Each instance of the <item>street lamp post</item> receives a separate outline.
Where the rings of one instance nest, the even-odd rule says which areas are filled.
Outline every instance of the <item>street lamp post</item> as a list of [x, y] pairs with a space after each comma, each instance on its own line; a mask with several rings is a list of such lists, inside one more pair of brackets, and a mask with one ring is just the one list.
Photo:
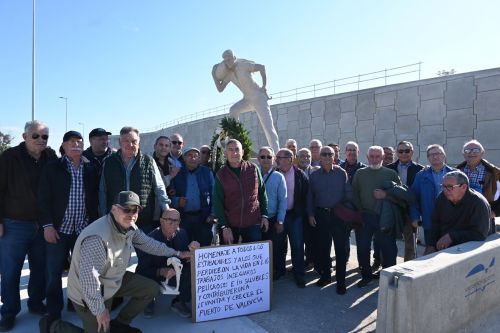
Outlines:
[[66, 97], [61, 96], [58, 98], [66, 100], [65, 101], [65, 125], [66, 129], [65, 132], [69, 131], [68, 130], [68, 98]]
[[32, 121], [35, 120], [35, 0], [33, 0], [32, 3]]
[[82, 135], [84, 139], [85, 137], [85, 124], [82, 122], [78, 122], [78, 124], [82, 126]]

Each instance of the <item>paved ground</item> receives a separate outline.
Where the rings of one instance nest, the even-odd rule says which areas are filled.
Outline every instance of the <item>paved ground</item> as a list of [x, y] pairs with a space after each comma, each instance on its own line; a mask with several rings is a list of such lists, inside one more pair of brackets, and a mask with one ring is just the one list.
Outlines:
[[[340, 296], [335, 293], [335, 283], [322, 288], [313, 285], [318, 277], [313, 271], [308, 271], [306, 275], [307, 287], [299, 290], [295, 285], [292, 276], [287, 276], [273, 283], [272, 306], [271, 311], [252, 315], [201, 323], [193, 323], [187, 319], [181, 318], [170, 310], [169, 306], [172, 296], [160, 296], [157, 303], [155, 318], [147, 319], [140, 315], [134, 320], [133, 325], [140, 328], [145, 332], [165, 331], [172, 332], [205, 332], [210, 333], [259, 332], [373, 332], [376, 328], [377, 302], [378, 283], [374, 283], [370, 286], [362, 289], [357, 288], [356, 284], [360, 277], [357, 267], [355, 246], [351, 251], [351, 258], [348, 264], [347, 281], [348, 290], [346, 295]], [[26, 306], [27, 293], [26, 289], [28, 280], [29, 271], [26, 263], [21, 282], [22, 311], [17, 318], [17, 324], [13, 332], [25, 333], [38, 331], [38, 317], [28, 313]], [[64, 319], [79, 325], [80, 321], [75, 313], [69, 313], [65, 311], [63, 315]], [[500, 321], [497, 314], [491, 316], [496, 328], [500, 328]], [[398, 247], [402, 256], [403, 243], [399, 242]], [[423, 247], [419, 246], [419, 253], [423, 253]], [[130, 269], [134, 269], [135, 264], [131, 264]], [[483, 328], [479, 332], [490, 331]], [[398, 262], [402, 261], [402, 257], [398, 257]], [[62, 283], [66, 285], [66, 277]]]

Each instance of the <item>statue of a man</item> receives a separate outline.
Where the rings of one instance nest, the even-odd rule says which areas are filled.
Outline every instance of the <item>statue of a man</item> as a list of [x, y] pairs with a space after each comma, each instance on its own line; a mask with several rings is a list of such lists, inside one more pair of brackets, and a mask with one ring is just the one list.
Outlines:
[[[273, 124], [273, 120], [268, 102], [269, 98], [266, 88], [267, 79], [264, 65], [258, 64], [248, 60], [236, 58], [231, 50], [226, 50], [222, 55], [224, 61], [213, 66], [212, 73], [213, 78], [218, 91], [223, 92], [229, 82], [233, 82], [243, 93], [243, 99], [234, 104], [230, 109], [230, 116], [238, 120], [241, 113], [255, 110], [267, 139], [269, 146], [273, 148], [276, 153], [279, 149], [279, 143], [278, 136]], [[252, 77], [252, 72], [260, 72], [262, 79], [262, 87], [259, 86]]]

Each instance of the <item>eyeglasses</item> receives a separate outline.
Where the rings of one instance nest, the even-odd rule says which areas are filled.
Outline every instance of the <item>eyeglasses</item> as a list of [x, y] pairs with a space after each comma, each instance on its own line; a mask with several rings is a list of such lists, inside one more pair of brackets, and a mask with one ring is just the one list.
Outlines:
[[202, 152], [201, 150], [201, 154], [205, 154], [203, 155], [207, 154], [210, 154], [210, 151], [203, 150]]
[[171, 143], [175, 145], [181, 145], [184, 143], [182, 141], [178, 141], [172, 140]]
[[266, 159], [271, 160], [273, 157], [269, 155], [263, 155], [259, 156], [260, 158], [261, 159]]
[[453, 191], [455, 187], [456, 188], [461, 186], [464, 184], [449, 185], [445, 185], [443, 184], [442, 186], [443, 190], [452, 191]]
[[443, 155], [443, 153], [441, 152], [438, 152], [434, 153], [430, 153], [426, 155], [429, 157], [434, 157]]
[[180, 219], [175, 219], [167, 217], [166, 218], [162, 217], [160, 217], [160, 220], [168, 221], [178, 224], [180, 224]]
[[334, 153], [330, 153], [324, 152], [320, 154], [320, 156], [325, 157], [330, 157], [334, 156]]
[[357, 149], [355, 149], [349, 148], [351, 149], [347, 149], [344, 151], [349, 152], [357, 152]]
[[37, 133], [33, 133], [31, 136], [32, 139], [35, 140], [36, 140], [41, 137], [43, 139], [41, 140], [47, 141], [49, 137], [50, 136], [45, 134], [41, 135]]
[[404, 154], [409, 154], [411, 151], [411, 149], [402, 149], [397, 151], [399, 152], [397, 153], [401, 154], [406, 153]]
[[479, 148], [466, 148], [465, 150], [464, 148], [464, 153], [468, 154], [473, 153], [480, 153], [481, 151], [481, 149]]
[[282, 159], [290, 159], [293, 157], [285, 156], [276, 156], [276, 158], [281, 160]]
[[119, 208], [126, 214], [137, 214], [139, 211], [140, 210], [139, 207], [129, 208], [130, 207], [125, 207], [118, 205]]

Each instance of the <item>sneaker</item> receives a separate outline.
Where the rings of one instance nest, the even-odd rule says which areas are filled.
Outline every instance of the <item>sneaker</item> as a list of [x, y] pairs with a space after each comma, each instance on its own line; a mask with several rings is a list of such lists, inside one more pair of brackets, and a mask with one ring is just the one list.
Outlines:
[[190, 318], [192, 314], [191, 311], [188, 306], [184, 302], [177, 300], [174, 299], [174, 300], [171, 305], [171, 307], [172, 311], [176, 312], [178, 315], [184, 318]]
[[144, 311], [144, 317], [150, 319], [148, 318], [152, 318], [154, 316], [155, 306], [155, 302], [153, 299], [147, 306]]
[[143, 332], [139, 329], [126, 324], [120, 322], [115, 319], [110, 321], [110, 332], [130, 333], [141, 333]]
[[345, 284], [341, 284], [337, 283], [336, 289], [336, 293], [340, 295], [344, 295], [346, 292], [346, 286]]
[[15, 316], [2, 316], [2, 317], [0, 321], [0, 332], [5, 332], [9, 331], [14, 327], [15, 323]]
[[29, 313], [38, 315], [42, 316], [46, 314], [47, 312], [47, 308], [45, 304], [41, 303], [40, 304], [34, 305], [29, 305], [28, 303], [28, 309]]
[[371, 267], [373, 271], [377, 271], [381, 266], [380, 260], [379, 259], [375, 259]]
[[373, 282], [373, 278], [371, 277], [369, 278], [362, 278], [357, 284], [358, 288], [363, 288], [369, 285]]

